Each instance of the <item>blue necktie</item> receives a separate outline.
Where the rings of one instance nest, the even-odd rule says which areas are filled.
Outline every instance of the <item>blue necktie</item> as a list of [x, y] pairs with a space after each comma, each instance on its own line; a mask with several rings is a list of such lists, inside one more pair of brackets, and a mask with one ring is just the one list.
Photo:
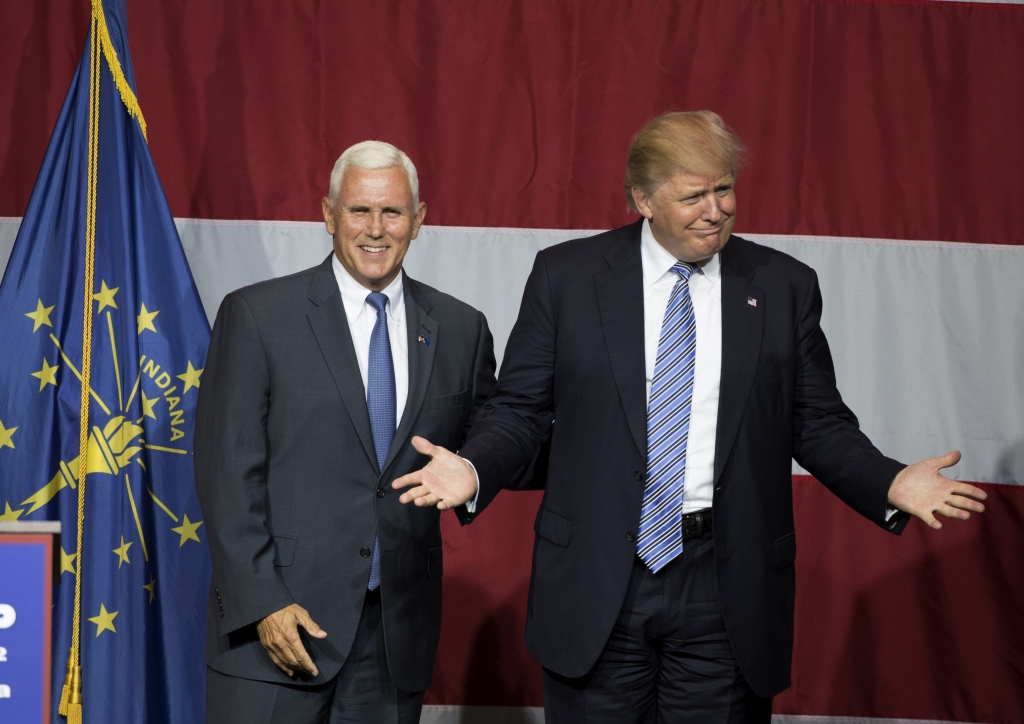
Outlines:
[[[386, 309], [388, 297], [381, 292], [370, 292], [365, 301], [377, 311], [377, 319], [370, 338], [367, 373], [367, 403], [375, 451], [379, 468], [382, 473], [395, 432], [396, 424], [396, 383], [387, 322]], [[380, 561], [379, 538], [375, 536], [368, 587], [372, 591], [380, 586]]]
[[688, 433], [690, 420], [696, 352], [696, 325], [688, 283], [695, 266], [679, 261], [671, 268], [679, 277], [670, 295], [661, 330], [650, 395], [647, 426], [648, 440], [647, 476], [642, 508], [638, 542], [638, 555], [651, 571], [657, 572], [683, 551], [682, 528], [682, 514]]

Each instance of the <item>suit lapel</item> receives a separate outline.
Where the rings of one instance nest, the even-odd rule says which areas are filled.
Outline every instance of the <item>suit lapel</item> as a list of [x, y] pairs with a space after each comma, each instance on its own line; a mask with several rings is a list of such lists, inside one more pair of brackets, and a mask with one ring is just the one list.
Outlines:
[[366, 394], [355, 353], [347, 318], [332, 266], [332, 257], [330, 257], [315, 271], [308, 298], [316, 306], [306, 314], [326, 363], [366, 453], [373, 466], [378, 467], [366, 401]]
[[406, 275], [403, 284], [407, 333], [409, 384], [408, 397], [401, 421], [393, 439], [384, 467], [386, 471], [400, 451], [408, 442], [413, 426], [425, 399], [438, 341], [438, 323], [428, 315], [432, 307], [417, 283]]
[[746, 241], [734, 236], [721, 252], [722, 294], [722, 363], [715, 457], [714, 482], [716, 487], [732, 448], [748, 401], [760, 351], [766, 301], [765, 292], [751, 284], [756, 268], [745, 258], [743, 246]]
[[646, 459], [647, 452], [645, 368], [643, 277], [639, 238], [642, 221], [628, 228], [629, 236], [618, 243], [604, 256], [610, 268], [597, 274], [595, 280], [599, 309], [606, 347], [613, 374], [629, 427], [639, 452]]

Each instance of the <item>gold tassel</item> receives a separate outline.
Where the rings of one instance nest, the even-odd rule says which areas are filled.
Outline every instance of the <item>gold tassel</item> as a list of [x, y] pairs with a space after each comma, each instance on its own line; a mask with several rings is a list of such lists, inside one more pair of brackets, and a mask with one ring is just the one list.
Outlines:
[[72, 676], [69, 699], [67, 709], [67, 718], [68, 724], [82, 724], [83, 717], [82, 712], [82, 691], [81, 670], [81, 666], [74, 666], [72, 670]]
[[102, 6], [102, 0], [93, 0], [93, 16], [97, 24], [101, 49], [105, 57], [121, 99], [129, 114], [137, 120], [145, 140], [148, 144], [147, 126], [136, 96], [128, 83], [110, 37]]
[[66, 717], [68, 714], [68, 705], [70, 696], [72, 677], [72, 673], [74, 666], [74, 652], [72, 648], [69, 652], [66, 668], [66, 673], [61, 693], [61, 696], [58, 710], [59, 714]]
[[61, 697], [58, 710], [59, 714], [66, 717], [68, 716], [68, 706], [70, 690], [69, 686], [66, 682], [62, 688]]

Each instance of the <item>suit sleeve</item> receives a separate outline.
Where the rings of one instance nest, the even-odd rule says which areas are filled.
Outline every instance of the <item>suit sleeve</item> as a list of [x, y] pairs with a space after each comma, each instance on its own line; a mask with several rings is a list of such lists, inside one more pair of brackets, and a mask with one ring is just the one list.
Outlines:
[[477, 345], [474, 357], [472, 373], [473, 385], [471, 391], [471, 408], [463, 432], [458, 441], [457, 449], [461, 449], [478, 414], [495, 386], [495, 378], [496, 362], [493, 349], [493, 340], [485, 317], [483, 313], [478, 312], [478, 324]]
[[218, 620], [218, 633], [223, 635], [252, 623], [294, 602], [274, 566], [274, 544], [267, 525], [268, 507], [267, 474], [268, 455], [267, 419], [270, 401], [270, 373], [258, 326], [245, 299], [237, 291], [224, 299], [215, 322], [199, 401], [195, 437], [195, 475], [198, 494], [206, 522], [213, 569], [213, 583], [224, 613]]
[[480, 481], [480, 490], [476, 510], [478, 515], [503, 487], [510, 484], [527, 469], [550, 434], [553, 417], [553, 392], [557, 327], [549, 277], [544, 254], [540, 252], [527, 282], [518, 318], [507, 344], [498, 382], [486, 403], [480, 409], [461, 454], [476, 466]]
[[794, 458], [850, 507], [882, 527], [895, 533], [900, 534], [910, 516], [899, 511], [886, 520], [888, 490], [893, 479], [905, 465], [882, 454], [859, 428], [856, 416], [843, 402], [837, 388], [834, 367], [828, 344], [820, 325], [822, 302], [816, 274], [812, 278], [800, 314], [798, 329], [793, 431]]

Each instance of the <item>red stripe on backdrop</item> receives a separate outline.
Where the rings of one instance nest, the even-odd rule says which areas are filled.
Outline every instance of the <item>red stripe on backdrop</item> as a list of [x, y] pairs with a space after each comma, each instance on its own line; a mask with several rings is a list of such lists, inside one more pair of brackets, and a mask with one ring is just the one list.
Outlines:
[[[807, 477], [794, 477], [794, 510], [798, 540], [796, 626], [792, 687], [774, 700], [774, 712], [790, 714], [953, 720], [1005, 724], [1024, 721], [1024, 576], [1024, 540], [1024, 486], [981, 485], [989, 493], [988, 512], [967, 522], [947, 521], [942, 531], [931, 531], [915, 519], [899, 539], [888, 534], [849, 510], [821, 485]], [[542, 706], [541, 671], [522, 645], [533, 538], [533, 521], [540, 493], [505, 493], [472, 525], [461, 529], [452, 515], [444, 515], [445, 577], [444, 618], [433, 687], [427, 694], [427, 704]]]
[[1024, 721], [1024, 540], [1024, 486], [980, 485], [989, 495], [986, 512], [965, 522], [946, 520], [941, 531], [929, 530], [921, 521], [913, 520], [899, 539], [887, 533], [850, 511], [823, 487], [809, 478], [795, 478], [794, 511], [798, 536], [796, 626], [792, 688], [777, 698], [774, 709], [779, 713], [948, 720], [1008, 724]]
[[443, 514], [442, 521], [444, 556], [442, 634], [435, 662], [433, 685], [426, 695], [425, 703], [476, 706], [543, 706], [543, 697], [540, 667], [527, 652], [523, 641], [534, 536], [533, 524], [542, 496], [541, 492], [506, 492], [499, 495], [472, 525], [461, 527], [453, 514]]
[[[750, 0], [723, 2], [590, 2], [410, 0], [370, 3], [189, 2], [147, 3], [132, 1], [130, 35], [142, 106], [149, 123], [152, 151], [177, 217], [316, 220], [331, 161], [347, 144], [370, 137], [391, 140], [408, 151], [420, 167], [430, 224], [607, 229], [629, 220], [620, 186], [627, 143], [643, 121], [666, 109], [714, 108], [734, 126], [752, 149], [739, 187], [741, 231], [1020, 244], [1024, 220], [1024, 146], [1017, 141], [1024, 116], [1024, 6], [961, 4], [913, 5]], [[0, 175], [0, 215], [22, 215], [54, 119], [85, 36], [85, 2], [68, 16], [46, 3], [5, 3], [1, 12], [0, 72], [13, 81], [0, 95]]]

